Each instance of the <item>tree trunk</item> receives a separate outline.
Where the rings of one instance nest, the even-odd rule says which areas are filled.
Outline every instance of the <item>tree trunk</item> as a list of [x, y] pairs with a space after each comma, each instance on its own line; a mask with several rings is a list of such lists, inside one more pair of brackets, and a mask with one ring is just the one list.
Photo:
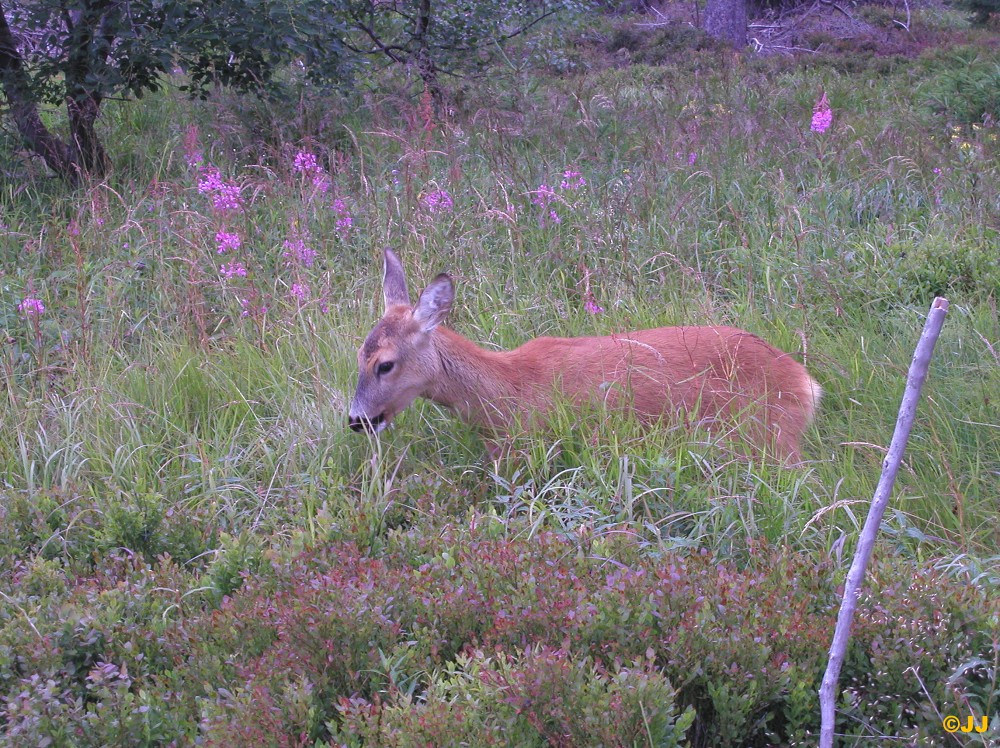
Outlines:
[[100, 113], [102, 97], [92, 82], [93, 77], [100, 78], [100, 70], [95, 71], [94, 48], [110, 51], [111, 41], [105, 39], [101, 31], [104, 25], [107, 3], [102, 0], [89, 0], [69, 28], [69, 54], [65, 70], [66, 102], [70, 128], [70, 137], [80, 163], [89, 174], [100, 177], [105, 175], [109, 166], [106, 153], [97, 136], [94, 125]]
[[31, 90], [30, 82], [11, 30], [6, 20], [4, 9], [0, 4], [0, 82], [9, 105], [12, 118], [27, 148], [33, 153], [43, 159], [47, 166], [69, 183], [74, 184], [80, 180], [80, 169], [73, 149], [49, 131], [40, 118], [36, 100]]
[[728, 43], [739, 50], [747, 46], [747, 0], [706, 0], [704, 20], [704, 29], [710, 36]]
[[426, 88], [432, 95], [435, 107], [440, 114], [442, 95], [437, 76], [437, 67], [430, 51], [427, 36], [432, 19], [432, 11], [431, 0], [420, 0], [413, 36], [416, 48], [415, 55], [415, 60], [419, 74]]
[[108, 172], [109, 160], [105, 150], [98, 137], [94, 126], [99, 113], [100, 103], [96, 96], [82, 94], [80, 98], [71, 98], [67, 100], [67, 109], [69, 117], [71, 135], [77, 156], [84, 170], [93, 176], [102, 177]]

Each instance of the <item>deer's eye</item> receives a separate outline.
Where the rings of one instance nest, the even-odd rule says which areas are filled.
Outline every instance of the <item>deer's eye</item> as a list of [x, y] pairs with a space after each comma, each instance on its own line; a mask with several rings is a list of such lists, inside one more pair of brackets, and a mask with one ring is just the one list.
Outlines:
[[388, 373], [394, 368], [395, 362], [389, 361], [384, 361], [379, 363], [376, 369], [376, 373], [380, 376]]

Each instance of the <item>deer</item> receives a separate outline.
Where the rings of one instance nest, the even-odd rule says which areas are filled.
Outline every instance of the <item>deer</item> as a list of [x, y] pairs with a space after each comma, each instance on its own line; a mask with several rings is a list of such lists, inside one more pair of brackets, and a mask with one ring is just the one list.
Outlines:
[[419, 397], [426, 398], [448, 409], [488, 437], [487, 448], [494, 457], [498, 447], [518, 429], [544, 427], [547, 418], [561, 401], [580, 409], [593, 406], [634, 413], [643, 427], [684, 418], [706, 427], [740, 435], [752, 449], [790, 466], [801, 462], [801, 441], [816, 412], [823, 391], [801, 362], [748, 331], [728, 326], [672, 326], [592, 337], [537, 337], [510, 351], [485, 349], [442, 324], [454, 303], [455, 287], [448, 273], [437, 274], [412, 305], [402, 262], [393, 250], [385, 248], [383, 282], [384, 313], [358, 350], [358, 384], [347, 415], [351, 430], [378, 434]]

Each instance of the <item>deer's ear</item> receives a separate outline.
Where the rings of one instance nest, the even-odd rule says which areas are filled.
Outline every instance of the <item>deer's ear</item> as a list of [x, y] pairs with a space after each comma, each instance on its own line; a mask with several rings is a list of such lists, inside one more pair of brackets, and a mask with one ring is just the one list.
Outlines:
[[402, 264], [393, 250], [386, 248], [384, 254], [383, 294], [386, 311], [390, 307], [396, 305], [410, 305], [405, 275]]
[[450, 276], [446, 274], [440, 274], [427, 286], [421, 294], [413, 312], [413, 317], [421, 326], [425, 332], [429, 332], [435, 328], [444, 320], [451, 308], [454, 298], [454, 287]]

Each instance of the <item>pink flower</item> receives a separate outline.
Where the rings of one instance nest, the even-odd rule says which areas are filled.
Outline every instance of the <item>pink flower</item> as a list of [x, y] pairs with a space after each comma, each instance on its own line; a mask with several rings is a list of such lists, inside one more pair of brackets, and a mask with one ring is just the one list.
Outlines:
[[293, 170], [307, 174], [313, 174], [320, 171], [320, 168], [317, 157], [313, 154], [305, 151], [299, 151], [294, 158], [293, 163]]
[[219, 171], [212, 166], [204, 170], [202, 179], [198, 182], [198, 192], [209, 195], [214, 207], [220, 212], [234, 212], [242, 209], [243, 201], [239, 185], [233, 182], [227, 182], [223, 180]]
[[238, 234], [219, 231], [215, 237], [217, 244], [217, 254], [225, 254], [229, 251], [236, 251], [240, 249], [241, 245], [241, 240]]
[[592, 297], [586, 299], [584, 306], [586, 312], [592, 315], [596, 315], [605, 311], [604, 308], [597, 304], [597, 303]]
[[230, 280], [236, 277], [247, 277], [247, 269], [241, 262], [232, 262], [220, 266], [220, 275], [226, 280]]
[[689, 166], [692, 166], [697, 162], [698, 154], [694, 152], [689, 153], [687, 161]]
[[41, 315], [45, 312], [46, 308], [43, 302], [38, 298], [31, 296], [26, 296], [18, 305], [17, 310], [27, 318], [37, 317]]
[[445, 190], [438, 189], [430, 192], [423, 196], [423, 201], [426, 208], [430, 213], [435, 213], [450, 212], [453, 208], [453, 200], [449, 193]]
[[532, 204], [536, 205], [543, 209], [539, 221], [540, 226], [544, 227], [548, 219], [551, 223], [558, 224], [561, 220], [556, 210], [548, 207], [552, 202], [558, 201], [556, 191], [543, 183], [535, 191], [531, 200]]
[[309, 295], [309, 287], [305, 284], [293, 283], [290, 290], [290, 295], [301, 302], [305, 301]]
[[564, 171], [562, 180], [559, 187], [564, 190], [574, 191], [581, 189], [587, 185], [586, 179], [578, 172], [570, 168]]
[[813, 132], [822, 133], [826, 131], [832, 123], [832, 111], [824, 91], [814, 107], [811, 124], [811, 129]]
[[184, 142], [185, 161], [189, 168], [200, 168], [204, 163], [203, 155], [199, 143], [199, 135], [197, 125], [191, 125], [185, 133]]
[[531, 200], [532, 204], [544, 207], [555, 200], [556, 200], [556, 194], [554, 190], [543, 183], [539, 185]]
[[246, 298], [239, 299], [242, 311], [241, 312], [241, 317], [248, 318], [252, 316], [256, 318], [261, 317], [267, 313], [267, 307], [263, 305], [255, 307], [250, 299]]
[[336, 198], [332, 203], [331, 207], [337, 217], [335, 225], [335, 230], [342, 239], [346, 239], [353, 225], [353, 219], [346, 205], [345, 201], [341, 198]]
[[285, 250], [282, 256], [307, 267], [312, 267], [318, 254], [318, 252], [307, 245], [305, 239], [300, 236], [284, 241], [283, 245]]

